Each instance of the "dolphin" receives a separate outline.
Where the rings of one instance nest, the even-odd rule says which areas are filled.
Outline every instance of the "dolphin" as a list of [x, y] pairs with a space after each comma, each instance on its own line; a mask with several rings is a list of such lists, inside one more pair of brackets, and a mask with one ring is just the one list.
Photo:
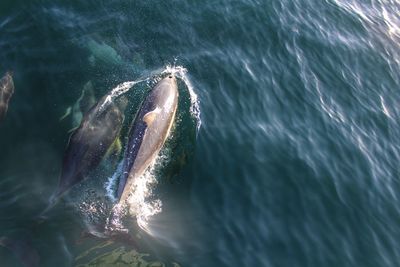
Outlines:
[[5, 118], [8, 108], [9, 102], [14, 92], [14, 84], [12, 76], [12, 72], [8, 71], [0, 80], [0, 121], [1, 121]]
[[120, 98], [118, 103], [112, 102], [103, 107], [107, 94], [84, 115], [79, 127], [72, 133], [66, 150], [64, 154], [62, 170], [58, 188], [55, 195], [56, 198], [61, 195], [73, 186], [86, 178], [90, 171], [97, 167], [112, 145], [118, 140], [118, 136], [123, 124], [124, 116], [123, 112], [127, 104], [127, 100], [124, 96]]
[[96, 61], [98, 61], [102, 63], [115, 65], [119, 65], [123, 64], [123, 61], [121, 57], [115, 49], [109, 45], [103, 42], [101, 43], [97, 42], [94, 40], [90, 39], [87, 44], [87, 47], [91, 54], [89, 58], [89, 63], [90, 61], [93, 65]]
[[159, 152], [167, 138], [174, 121], [178, 103], [178, 93], [177, 82], [175, 76], [169, 75], [156, 84], [156, 85], [143, 102], [137, 116], [134, 120], [128, 136], [128, 143], [125, 152], [123, 164], [123, 171], [119, 183], [117, 193], [118, 205], [124, 203], [127, 199], [129, 195], [131, 187], [135, 180], [142, 175], [152, 162]]

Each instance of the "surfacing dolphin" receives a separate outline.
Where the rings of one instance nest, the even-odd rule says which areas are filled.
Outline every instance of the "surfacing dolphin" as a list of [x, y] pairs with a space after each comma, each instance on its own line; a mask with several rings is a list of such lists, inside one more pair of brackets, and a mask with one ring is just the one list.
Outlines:
[[14, 84], [12, 76], [12, 72], [8, 71], [0, 80], [0, 122], [5, 118], [8, 108], [9, 102], [14, 92]]
[[86, 177], [100, 162], [112, 145], [117, 139], [123, 123], [124, 117], [123, 112], [127, 104], [127, 99], [122, 97], [118, 100], [120, 105], [114, 102], [110, 103], [101, 109], [107, 95], [106, 95], [84, 115], [80, 125], [73, 133], [70, 138], [67, 148], [64, 155], [61, 175], [58, 188], [54, 198], [61, 196], [65, 192], [73, 186], [86, 178]]
[[124, 203], [128, 197], [132, 186], [136, 179], [142, 175], [152, 162], [159, 152], [167, 138], [174, 121], [176, 111], [178, 102], [178, 91], [176, 79], [172, 74], [158, 82], [144, 101], [134, 121], [129, 133], [128, 144], [124, 154], [123, 172], [120, 179], [117, 194], [118, 204]]

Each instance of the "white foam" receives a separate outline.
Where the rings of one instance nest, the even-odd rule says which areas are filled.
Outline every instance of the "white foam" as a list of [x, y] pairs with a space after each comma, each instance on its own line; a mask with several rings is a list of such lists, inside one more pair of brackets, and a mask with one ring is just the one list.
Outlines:
[[115, 194], [116, 186], [118, 177], [120, 176], [122, 172], [123, 162], [122, 160], [118, 165], [116, 170], [112, 176], [110, 176], [105, 184], [105, 188], [108, 196], [112, 202], [114, 202], [116, 201]]
[[100, 108], [100, 112], [117, 97], [130, 91], [134, 85], [143, 82], [155, 81], [156, 82], [160, 79], [162, 75], [167, 74], [172, 74], [181, 79], [185, 84], [189, 92], [190, 96], [191, 103], [190, 108], [190, 112], [192, 116], [196, 122], [196, 128], [198, 132], [201, 126], [201, 119], [200, 102], [198, 96], [195, 91], [194, 87], [191, 82], [187, 73], [187, 69], [182, 66], [175, 66], [167, 65], [164, 69], [151, 73], [147, 78], [143, 78], [133, 81], [129, 81], [119, 84], [114, 88], [111, 91], [107, 96], [104, 101]]
[[149, 79], [150, 78], [145, 78], [147, 79], [141, 79], [133, 81], [129, 81], [119, 84], [114, 88], [112, 89], [105, 99], [101, 106], [99, 110], [100, 112], [103, 111], [106, 106], [111, 103], [114, 99], [123, 94], [127, 93], [133, 86], [137, 84], [145, 81]]
[[128, 229], [124, 227], [122, 220], [122, 219], [126, 214], [126, 207], [122, 205], [118, 204], [114, 206], [113, 207], [108, 218], [107, 219], [105, 227], [106, 232], [128, 232]]
[[135, 179], [135, 180], [131, 188], [131, 193], [127, 201], [129, 208], [129, 214], [136, 216], [137, 222], [139, 227], [143, 230], [150, 234], [151, 234], [151, 230], [148, 226], [148, 222], [152, 216], [156, 215], [162, 211], [162, 202], [158, 199], [152, 200], [153, 196], [153, 188], [157, 185], [157, 181], [156, 176], [154, 173], [155, 167], [161, 161], [159, 156], [155, 158], [155, 159], [151, 165], [143, 175]]

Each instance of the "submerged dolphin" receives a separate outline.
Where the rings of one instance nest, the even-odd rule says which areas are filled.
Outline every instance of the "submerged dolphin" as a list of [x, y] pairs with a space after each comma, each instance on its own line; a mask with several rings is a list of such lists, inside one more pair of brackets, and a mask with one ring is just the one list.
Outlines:
[[34, 249], [28, 241], [13, 239], [6, 237], [1, 237], [0, 240], [0, 246], [6, 247], [7, 248], [13, 252], [14, 254], [23, 265], [23, 266], [28, 267], [38, 267], [40, 262], [40, 257], [36, 249]]
[[91, 81], [88, 81], [84, 86], [83, 88], [80, 96], [75, 103], [67, 108], [64, 114], [60, 119], [60, 122], [68, 117], [71, 117], [72, 125], [72, 131], [76, 129], [79, 126], [84, 114], [92, 107], [96, 104], [95, 94], [94, 93], [94, 89]]
[[102, 109], [102, 107], [107, 95], [106, 95], [84, 115], [80, 125], [73, 133], [70, 138], [63, 160], [63, 164], [61, 176], [58, 188], [55, 197], [59, 196], [76, 184], [86, 178], [87, 174], [95, 168], [101, 161], [104, 156], [118, 137], [124, 118], [123, 110], [125, 109], [127, 102], [126, 98], [120, 98], [121, 108], [116, 103], [112, 102]]
[[0, 121], [3, 120], [6, 115], [8, 108], [9, 102], [14, 92], [14, 84], [11, 72], [7, 72], [0, 80]]
[[178, 102], [178, 91], [176, 79], [172, 74], [159, 82], [145, 99], [134, 121], [129, 134], [128, 144], [125, 153], [123, 167], [123, 172], [121, 176], [117, 193], [117, 199], [119, 199], [119, 203], [124, 203], [127, 199], [130, 193], [130, 189], [135, 180], [142, 175], [152, 162], [162, 147], [168, 135], [174, 120]]

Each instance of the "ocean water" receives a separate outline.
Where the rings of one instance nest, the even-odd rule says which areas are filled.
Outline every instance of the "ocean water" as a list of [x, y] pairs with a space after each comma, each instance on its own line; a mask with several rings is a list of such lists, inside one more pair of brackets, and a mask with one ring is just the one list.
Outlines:
[[[400, 260], [400, 108], [400, 2], [393, 0], [264, 0], [210, 1], [58, 0], [2, 1], [0, 5], [0, 75], [11, 69], [14, 74], [15, 92], [11, 100], [7, 116], [0, 126], [0, 236], [13, 240], [13, 250], [0, 246], [0, 266], [189, 266], [194, 267], [235, 266], [399, 266]], [[129, 237], [97, 237], [87, 234], [96, 222], [104, 220], [101, 215], [116, 168], [105, 165], [81, 185], [76, 187], [40, 221], [37, 216], [46, 206], [58, 183], [64, 153], [71, 130], [82, 115], [79, 110], [60, 121], [66, 110], [74, 105], [87, 84], [91, 82], [96, 101], [122, 83], [142, 80], [127, 93], [132, 102], [130, 113], [135, 114], [138, 104], [162, 75], [172, 71], [179, 73], [179, 112], [171, 135], [157, 160], [145, 175], [133, 202], [137, 205], [129, 222], [136, 224]], [[95, 200], [88, 193], [95, 186], [100, 187]], [[86, 205], [89, 197], [97, 206]]]

